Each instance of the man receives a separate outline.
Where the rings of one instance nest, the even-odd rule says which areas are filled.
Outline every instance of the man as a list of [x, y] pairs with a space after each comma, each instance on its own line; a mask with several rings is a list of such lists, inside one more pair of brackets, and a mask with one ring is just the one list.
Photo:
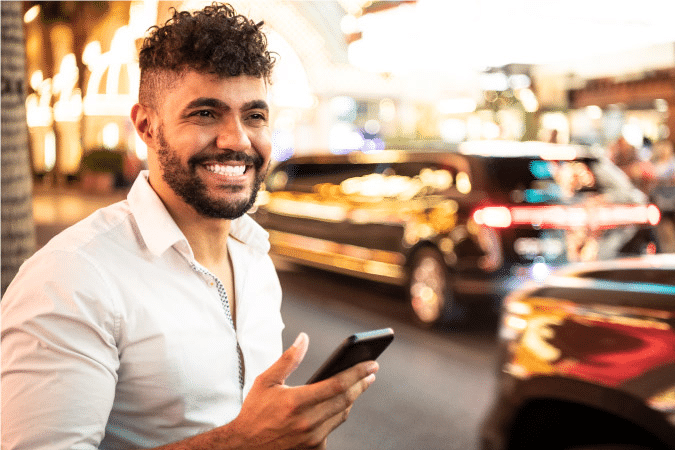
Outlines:
[[362, 363], [330, 379], [309, 386], [289, 387], [283, 382], [302, 361], [309, 342], [304, 332], [281, 357], [280, 285], [268, 254], [267, 234], [245, 214], [253, 201], [269, 164], [271, 151], [267, 91], [273, 62], [260, 27], [228, 6], [213, 4], [196, 13], [178, 12], [163, 27], [155, 27], [140, 51], [141, 80], [139, 100], [130, 113], [137, 132], [148, 147], [148, 171], [139, 175], [126, 200], [103, 209], [57, 236], [24, 264], [2, 301], [2, 449], [116, 449], [160, 447], [164, 449], [255, 449], [324, 448], [327, 435], [345, 420], [353, 402], [373, 381], [377, 363]]

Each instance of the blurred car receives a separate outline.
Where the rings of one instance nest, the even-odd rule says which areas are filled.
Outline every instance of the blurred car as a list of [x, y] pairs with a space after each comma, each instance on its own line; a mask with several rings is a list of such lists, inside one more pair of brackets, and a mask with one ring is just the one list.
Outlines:
[[353, 153], [342, 155], [298, 156], [281, 163], [271, 171], [254, 214], [257, 221], [270, 232], [272, 252], [295, 262], [405, 287], [414, 318], [421, 325], [431, 325], [454, 318], [476, 299], [492, 298], [496, 305], [503, 295], [526, 279], [544, 277], [552, 268], [572, 261], [606, 259], [622, 254], [637, 254], [655, 251], [652, 226], [659, 221], [659, 209], [647, 203], [644, 194], [632, 186], [626, 175], [603, 156], [594, 156], [590, 148], [534, 142], [485, 141], [462, 144], [456, 152], [383, 151], [375, 154]]
[[509, 294], [505, 300], [500, 331], [500, 355], [496, 401], [482, 428], [482, 450], [531, 449], [565, 450], [570, 449], [638, 450], [675, 449], [675, 255], [657, 255], [652, 257], [624, 258], [607, 262], [582, 263], [565, 268], [550, 277], [542, 284], [526, 286]]

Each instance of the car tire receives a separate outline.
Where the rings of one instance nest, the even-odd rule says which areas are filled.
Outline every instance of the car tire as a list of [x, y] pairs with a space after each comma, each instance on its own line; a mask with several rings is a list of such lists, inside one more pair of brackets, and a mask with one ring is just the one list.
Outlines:
[[409, 306], [416, 324], [425, 328], [429, 328], [449, 320], [454, 307], [455, 300], [452, 285], [452, 277], [441, 253], [434, 247], [426, 246], [418, 249], [414, 254], [411, 261], [407, 290]]

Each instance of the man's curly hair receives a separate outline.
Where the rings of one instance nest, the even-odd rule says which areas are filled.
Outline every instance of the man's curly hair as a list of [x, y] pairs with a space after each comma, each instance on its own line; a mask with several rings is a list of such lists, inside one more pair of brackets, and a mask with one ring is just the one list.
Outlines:
[[262, 78], [269, 83], [275, 59], [267, 49], [267, 38], [260, 29], [264, 22], [256, 23], [244, 16], [237, 14], [232, 5], [215, 3], [193, 13], [174, 10], [173, 15], [163, 26], [154, 26], [150, 28], [150, 33], [144, 40], [139, 55], [139, 63], [141, 71], [139, 98], [140, 103], [155, 107], [159, 92], [167, 88], [187, 70], [194, 70], [201, 73], [211, 73], [222, 77], [248, 75]]

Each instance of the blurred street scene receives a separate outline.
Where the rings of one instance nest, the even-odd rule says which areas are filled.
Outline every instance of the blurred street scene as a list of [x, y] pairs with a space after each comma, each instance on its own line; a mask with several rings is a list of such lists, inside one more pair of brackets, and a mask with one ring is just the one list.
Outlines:
[[[605, 425], [595, 442], [576, 442], [562, 449], [620, 444], [645, 446], [660, 430], [640, 430], [640, 436], [606, 437], [637, 419], [620, 416], [623, 403], [589, 404], [591, 398], [614, 399], [611, 383], [583, 380], [592, 395], [566, 402], [560, 414], [548, 397], [514, 391], [515, 382], [548, 379], [580, 381], [579, 368], [596, 367], [593, 353], [567, 359], [557, 345], [595, 340], [605, 345], [597, 364], [609, 367], [614, 358], [632, 365], [625, 342], [636, 347], [657, 335], [664, 360], [642, 362], [643, 371], [624, 383], [646, 395], [634, 409], [670, 433], [675, 413], [673, 373], [675, 310], [671, 257], [675, 255], [675, 1], [582, 0], [562, 2], [527, 0], [399, 0], [232, 0], [235, 9], [261, 22], [277, 61], [269, 90], [273, 164], [252, 216], [271, 233], [272, 256], [282, 282], [285, 348], [303, 330], [310, 335], [309, 353], [288, 384], [301, 384], [346, 335], [375, 328], [394, 327], [396, 340], [382, 356], [379, 378], [328, 442], [331, 449], [506, 449], [510, 438], [505, 422], [527, 431], [540, 411], [549, 411], [562, 430], [575, 429], [574, 418]], [[138, 49], [148, 28], [170, 18], [170, 8], [199, 9], [212, 1], [42, 1], [2, 2], [3, 72], [2, 113], [2, 292], [25, 259], [60, 231], [102, 207], [124, 199], [133, 181], [147, 165], [147, 150], [136, 134], [128, 114], [139, 93]], [[513, 407], [514, 421], [495, 414], [488, 447], [480, 428], [498, 398]], [[520, 291], [569, 268], [586, 267], [548, 290]], [[655, 254], [666, 258], [633, 265], [615, 261]], [[553, 448], [542, 430], [541, 440], [521, 448]], [[599, 300], [597, 285], [617, 294]], [[626, 270], [625, 279], [610, 279], [617, 267]]]

